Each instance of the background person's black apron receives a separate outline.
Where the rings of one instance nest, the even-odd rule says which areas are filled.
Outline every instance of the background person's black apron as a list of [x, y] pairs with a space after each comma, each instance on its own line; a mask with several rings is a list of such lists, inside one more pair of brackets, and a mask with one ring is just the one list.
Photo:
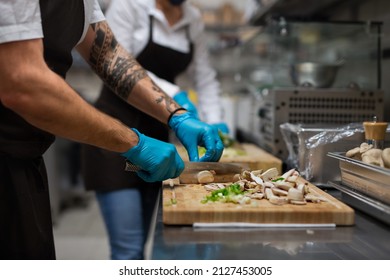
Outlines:
[[[52, 228], [51, 212], [46, 171], [42, 156], [54, 140], [54, 136], [31, 125], [12, 111], [4, 107], [0, 101], [0, 259], [55, 259], [55, 253]], [[82, 35], [84, 23], [84, 5], [82, 0], [41, 0], [40, 4], [44, 37], [44, 53], [45, 61], [53, 71], [65, 78], [65, 74], [72, 64], [71, 51], [80, 39]]]
[[[148, 229], [149, 223], [159, 190], [162, 182], [150, 183], [145, 182], [134, 173], [124, 171], [125, 164], [124, 158], [117, 153], [113, 153], [105, 150], [90, 146], [84, 145], [83, 149], [82, 166], [84, 177], [84, 183], [87, 190], [104, 191], [110, 191], [134, 187], [138, 187], [141, 193], [143, 208], [144, 228]], [[154, 18], [150, 15], [150, 26], [148, 43], [136, 59], [143, 67], [156, 75], [173, 83], [177, 75], [185, 71], [192, 59], [193, 53], [193, 45], [190, 40], [187, 25], [185, 28], [190, 47], [190, 51], [187, 53], [180, 52], [164, 46], [159, 45], [153, 42], [153, 24]], [[136, 128], [142, 133], [148, 136], [164, 141], [168, 142], [168, 127], [157, 120], [142, 112], [127, 103], [110, 90], [109, 88], [104, 86], [101, 91], [100, 96], [95, 104], [97, 108], [120, 120], [128, 126]]]

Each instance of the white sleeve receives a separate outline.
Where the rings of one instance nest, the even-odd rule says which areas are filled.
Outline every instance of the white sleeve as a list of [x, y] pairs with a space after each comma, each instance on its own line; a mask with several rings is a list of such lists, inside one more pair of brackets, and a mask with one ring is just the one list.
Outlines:
[[1, 13], [0, 20], [0, 43], [40, 38], [43, 38], [43, 32], [41, 22], [41, 18], [39, 0], [31, 0], [27, 1], [21, 0], [14, 0], [12, 1], [0, 1], [0, 9]]
[[91, 14], [89, 18], [89, 22], [90, 24], [95, 23], [101, 21], [102, 21], [106, 18], [105, 17], [103, 13], [99, 4], [98, 0], [94, 0], [93, 3], [92, 13]]
[[106, 19], [110, 27], [114, 34], [117, 41], [129, 52], [133, 54], [132, 44], [134, 28], [135, 24], [135, 19], [137, 15], [137, 11], [135, 5], [133, 1], [123, 0], [112, 0], [107, 10], [106, 15]]
[[180, 91], [180, 87], [165, 80], [161, 78], [160, 78], [151, 72], [147, 71], [148, 73], [148, 74], [153, 81], [154, 82], [166, 93], [171, 97], [172, 97], [177, 93]]
[[[135, 54], [132, 46], [134, 27], [136, 24], [136, 20], [139, 19], [139, 7], [137, 8], [138, 3], [134, 1], [122, 0], [113, 0], [110, 5], [106, 13], [106, 17], [107, 21], [115, 36], [117, 41], [129, 52]], [[171, 97], [180, 91], [180, 88], [176, 85], [169, 82], [157, 76], [148, 70], [148, 74], [153, 81], [165, 92]]]
[[221, 92], [220, 84], [218, 81], [216, 72], [212, 67], [210, 63], [207, 45], [205, 40], [204, 27], [203, 22], [199, 21], [194, 23], [192, 28], [193, 32], [197, 34], [194, 39], [194, 55], [192, 64], [189, 70], [194, 79], [195, 88], [198, 96], [198, 111], [202, 120], [210, 124], [224, 121], [223, 120], [223, 109], [221, 103], [220, 90]]

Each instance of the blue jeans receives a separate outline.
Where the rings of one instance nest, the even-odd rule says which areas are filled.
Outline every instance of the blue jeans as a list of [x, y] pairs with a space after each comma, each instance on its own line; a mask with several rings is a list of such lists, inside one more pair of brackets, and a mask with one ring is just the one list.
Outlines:
[[146, 236], [143, 221], [143, 216], [141, 195], [138, 189], [134, 188], [107, 192], [97, 192], [96, 195], [109, 237], [109, 241], [111, 250], [111, 259], [118, 260], [143, 259], [144, 255], [143, 254], [144, 244], [146, 240]]

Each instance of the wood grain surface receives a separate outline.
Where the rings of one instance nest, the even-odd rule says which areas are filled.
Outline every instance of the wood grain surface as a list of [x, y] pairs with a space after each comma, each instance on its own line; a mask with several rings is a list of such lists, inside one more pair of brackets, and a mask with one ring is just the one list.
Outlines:
[[[261, 169], [265, 170], [274, 167], [278, 169], [279, 173], [283, 172], [282, 171], [282, 161], [278, 158], [267, 152], [257, 146], [253, 144], [247, 143], [237, 143], [233, 148], [225, 149], [226, 151], [221, 158], [219, 162], [227, 162], [244, 164], [251, 170], [256, 170]], [[176, 145], [179, 153], [183, 160], [188, 161], [188, 156], [186, 151], [183, 146]], [[237, 150], [237, 153], [234, 153], [234, 150]], [[231, 149], [233, 152], [231, 153]]]
[[[265, 199], [259, 200], [252, 200], [251, 204], [240, 205], [231, 203], [211, 202], [204, 204], [201, 203], [202, 199], [210, 193], [201, 184], [177, 184], [172, 187], [168, 185], [163, 185], [162, 203], [163, 205], [163, 223], [167, 225], [191, 225], [195, 223], [262, 223], [311, 224], [332, 224], [349, 226], [354, 224], [354, 210], [340, 201], [313, 185], [309, 183], [310, 192], [327, 200], [320, 203], [308, 203], [305, 205], [274, 205]], [[175, 198], [177, 204], [172, 204], [171, 198]], [[306, 182], [303, 178], [299, 179]]]

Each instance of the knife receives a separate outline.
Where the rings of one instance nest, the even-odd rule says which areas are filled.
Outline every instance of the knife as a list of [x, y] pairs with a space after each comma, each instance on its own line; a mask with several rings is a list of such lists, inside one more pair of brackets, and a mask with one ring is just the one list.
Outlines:
[[[232, 182], [234, 178], [235, 174], [239, 174], [247, 168], [241, 164], [237, 163], [232, 163], [210, 162], [185, 162], [185, 167], [183, 171], [179, 177], [180, 183], [198, 183], [198, 179], [197, 176], [198, 172], [206, 170], [213, 171], [214, 175], [214, 182], [222, 183], [227, 182]], [[125, 171], [137, 172], [142, 169], [128, 161], [126, 161]]]

